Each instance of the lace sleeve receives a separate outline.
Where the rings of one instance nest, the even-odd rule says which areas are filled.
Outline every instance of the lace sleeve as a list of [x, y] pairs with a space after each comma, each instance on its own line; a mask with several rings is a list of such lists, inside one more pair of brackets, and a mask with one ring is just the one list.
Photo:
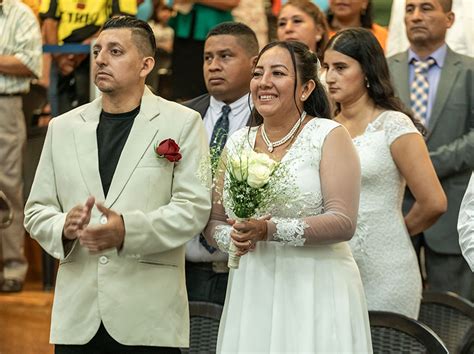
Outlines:
[[226, 148], [223, 152], [219, 166], [216, 173], [212, 195], [212, 206], [210, 219], [203, 233], [208, 243], [214, 247], [218, 247], [222, 251], [227, 253], [230, 242], [230, 234], [232, 227], [226, 223], [227, 218], [222, 200], [225, 171], [223, 160], [227, 152]]
[[349, 240], [355, 232], [359, 202], [360, 186], [360, 165], [358, 156], [348, 133], [342, 126], [333, 130], [328, 134], [323, 146], [320, 168], [321, 190], [323, 198], [323, 204], [324, 210], [322, 214], [299, 219], [273, 218], [267, 222], [268, 226], [268, 240], [278, 241], [290, 245], [297, 246], [334, 243]]
[[383, 120], [383, 128], [385, 132], [386, 139], [389, 146], [398, 138], [406, 134], [420, 134], [411, 119], [406, 115], [400, 112], [394, 111], [388, 111], [385, 116]]

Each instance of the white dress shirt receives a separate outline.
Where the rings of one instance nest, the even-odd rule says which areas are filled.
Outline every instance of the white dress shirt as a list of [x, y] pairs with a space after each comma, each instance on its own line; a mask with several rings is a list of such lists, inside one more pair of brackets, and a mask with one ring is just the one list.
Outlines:
[[472, 173], [471, 178], [461, 205], [458, 222], [459, 242], [462, 253], [464, 257], [468, 263], [472, 271], [474, 272], [474, 173]]
[[[458, 53], [474, 57], [474, 33], [473, 29], [474, 19], [474, 0], [453, 0], [452, 10], [455, 15], [455, 21], [451, 28], [447, 30], [446, 42], [451, 49]], [[390, 21], [388, 31], [386, 56], [389, 57], [400, 52], [407, 50], [409, 46], [409, 42], [407, 38], [405, 22], [404, 21], [406, 0], [393, 0], [391, 11]]]
[[[229, 132], [228, 137], [230, 137], [234, 132], [247, 125], [253, 106], [253, 104], [249, 98], [249, 94], [246, 94], [229, 105], [231, 109], [229, 116]], [[199, 240], [199, 234], [187, 243], [186, 248], [186, 260], [193, 262], [203, 262], [226, 261], [228, 255], [218, 250], [211, 254], [203, 247]], [[213, 130], [216, 123], [222, 114], [222, 108], [226, 103], [217, 100], [211, 96], [210, 101], [210, 105], [203, 119], [206, 130], [208, 134], [208, 142], [210, 142]]]

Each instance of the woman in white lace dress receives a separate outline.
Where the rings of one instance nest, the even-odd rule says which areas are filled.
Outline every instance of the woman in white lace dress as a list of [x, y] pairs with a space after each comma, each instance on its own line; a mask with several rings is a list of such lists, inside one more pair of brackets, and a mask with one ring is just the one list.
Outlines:
[[260, 126], [239, 130], [227, 141], [225, 155], [233, 157], [237, 147], [264, 153], [280, 163], [289, 172], [282, 177], [268, 182], [288, 197], [276, 196], [274, 202], [247, 222], [234, 223], [235, 216], [227, 197], [225, 187], [223, 193], [218, 190], [224, 185], [225, 172], [218, 173], [211, 220], [206, 229], [207, 240], [226, 251], [231, 241], [238, 247], [241, 256], [239, 269], [231, 270], [224, 309], [219, 331], [217, 351], [237, 353], [368, 353], [372, 352], [367, 310], [360, 275], [347, 242], [354, 233], [358, 206], [360, 178], [358, 157], [348, 133], [340, 124], [328, 119], [318, 118], [330, 116], [328, 100], [316, 74], [316, 57], [304, 44], [293, 42], [274, 42], [265, 47], [258, 58], [251, 84], [251, 92], [257, 116], [264, 121]]
[[[435, 172], [422, 136], [413, 120], [405, 110], [400, 100], [395, 97], [383, 51], [377, 40], [370, 31], [363, 29], [347, 29], [339, 32], [331, 39], [325, 52], [323, 68], [327, 70], [326, 79], [330, 96], [336, 103], [336, 120], [347, 128], [358, 151], [361, 162], [362, 180], [358, 223], [356, 233], [350, 243], [356, 261], [360, 270], [367, 298], [368, 310], [380, 310], [401, 313], [417, 319], [421, 299], [422, 283], [416, 256], [410, 238], [431, 226], [446, 209], [446, 198]], [[406, 184], [417, 200], [407, 215], [403, 216], [401, 208]]]

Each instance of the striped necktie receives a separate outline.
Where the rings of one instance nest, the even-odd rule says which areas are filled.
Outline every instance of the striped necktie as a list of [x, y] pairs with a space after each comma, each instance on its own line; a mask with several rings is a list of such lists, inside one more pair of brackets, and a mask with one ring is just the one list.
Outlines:
[[424, 124], [426, 124], [427, 118], [427, 114], [429, 91], [428, 72], [430, 68], [436, 61], [432, 58], [427, 59], [429, 60], [423, 61], [415, 59], [411, 60], [414, 66], [414, 78], [410, 88], [410, 95], [411, 107], [414, 113], [415, 117], [419, 120]]
[[210, 143], [211, 150], [215, 150], [215, 155], [220, 155], [226, 143], [229, 131], [229, 114], [231, 110], [230, 106], [224, 105], [222, 108], [222, 114], [217, 121], [214, 127]]

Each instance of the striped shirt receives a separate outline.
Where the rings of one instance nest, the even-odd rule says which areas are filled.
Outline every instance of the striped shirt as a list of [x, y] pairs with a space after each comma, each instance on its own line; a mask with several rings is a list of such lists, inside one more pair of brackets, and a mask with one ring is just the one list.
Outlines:
[[[14, 56], [20, 60], [25, 66], [33, 72], [36, 77], [40, 77], [42, 68], [42, 42], [39, 24], [32, 10], [26, 5], [17, 0], [3, 0], [3, 4], [0, 7], [0, 56]], [[13, 75], [0, 73], [0, 94], [14, 94], [28, 92], [31, 79], [31, 77]]]

